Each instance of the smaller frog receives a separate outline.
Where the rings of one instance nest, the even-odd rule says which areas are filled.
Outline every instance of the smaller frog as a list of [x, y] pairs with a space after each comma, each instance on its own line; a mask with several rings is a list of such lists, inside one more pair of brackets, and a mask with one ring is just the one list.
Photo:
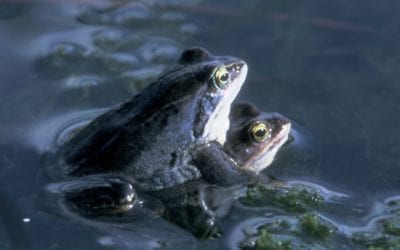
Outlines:
[[[196, 151], [192, 164], [196, 165], [201, 172], [202, 178], [193, 180], [161, 190], [145, 193], [158, 199], [163, 205], [162, 217], [192, 232], [196, 237], [203, 238], [217, 237], [220, 233], [216, 216], [204, 206], [207, 193], [203, 191], [208, 187], [215, 187], [217, 193], [219, 189], [229, 188], [231, 193], [235, 192], [235, 188], [243, 188], [248, 183], [256, 180], [258, 173], [270, 165], [277, 152], [287, 140], [290, 130], [291, 124], [289, 120], [283, 116], [276, 113], [262, 113], [253, 104], [241, 103], [233, 106], [230, 115], [230, 126], [224, 148], [218, 142], [210, 142], [201, 149]], [[113, 214], [122, 214], [129, 211], [137, 201], [135, 192], [130, 184], [121, 180], [110, 179], [112, 183], [89, 187], [89, 190], [71, 190], [66, 193], [66, 201], [76, 210], [85, 216], [105, 216]], [[233, 195], [227, 199], [234, 201]], [[106, 177], [103, 182], [108, 182]], [[87, 193], [91, 197], [85, 197]]]
[[[203, 147], [193, 158], [202, 175], [202, 179], [189, 182], [153, 193], [166, 207], [162, 217], [191, 231], [195, 236], [202, 238], [219, 237], [220, 233], [217, 217], [214, 211], [210, 211], [205, 204], [207, 199], [212, 199], [211, 203], [215, 202], [225, 206], [239, 195], [244, 193], [243, 187], [258, 180], [258, 174], [271, 164], [278, 151], [288, 139], [292, 123], [285, 117], [277, 113], [265, 113], [258, 110], [254, 105], [247, 103], [240, 103], [233, 106], [229, 117], [231, 123], [227, 135], [227, 140], [222, 148], [220, 144], [212, 142]], [[221, 197], [207, 197], [206, 188], [211, 186], [216, 188], [211, 196], [220, 191], [222, 197], [227, 193], [232, 193], [232, 197], [224, 197], [225, 201], [214, 201]], [[222, 149], [226, 154], [221, 154]]]
[[[291, 126], [290, 120], [278, 113], [267, 113], [259, 111], [254, 105], [247, 103], [240, 103], [233, 105], [229, 118], [231, 122], [227, 135], [227, 139], [222, 149], [218, 143], [212, 142], [204, 146], [202, 150], [198, 150], [194, 158], [196, 163], [202, 175], [202, 179], [209, 183], [220, 185], [232, 185], [242, 182], [251, 175], [257, 174], [263, 170], [271, 164], [278, 151], [288, 139]], [[219, 152], [223, 150], [225, 154]]]
[[227, 136], [227, 141], [224, 146], [229, 153], [237, 162], [241, 169], [259, 173], [271, 164], [278, 151], [288, 139], [291, 128], [291, 122], [287, 118], [280, 114], [275, 112], [268, 113], [259, 111], [254, 105], [247, 103], [241, 103], [235, 105], [230, 114], [230, 120], [234, 121], [230, 127]]

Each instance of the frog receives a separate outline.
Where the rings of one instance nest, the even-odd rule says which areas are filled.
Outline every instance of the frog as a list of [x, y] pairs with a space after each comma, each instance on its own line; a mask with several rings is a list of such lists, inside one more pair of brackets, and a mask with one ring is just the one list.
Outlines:
[[[242, 102], [234, 105], [231, 110], [229, 117], [231, 124], [227, 133], [227, 139], [223, 147], [219, 143], [213, 142], [209, 143], [203, 146], [202, 150], [198, 150], [194, 159], [202, 174], [202, 178], [209, 183], [227, 186], [242, 182], [245, 179], [249, 179], [249, 175], [256, 175], [262, 171], [271, 164], [278, 151], [288, 140], [291, 128], [291, 123], [289, 119], [282, 115], [276, 112], [262, 112], [253, 104], [246, 102]], [[225, 152], [223, 155], [221, 151]]]
[[192, 164], [195, 153], [208, 143], [213, 142], [223, 145], [226, 140], [226, 133], [229, 127], [229, 113], [231, 104], [239, 92], [246, 78], [248, 69], [245, 61], [231, 56], [214, 56], [204, 49], [199, 47], [193, 47], [183, 51], [176, 63], [164, 70], [153, 83], [149, 84], [130, 100], [113, 108], [96, 118], [67, 141], [60, 150], [67, 175], [73, 177], [78, 177], [101, 174], [117, 177], [122, 177], [142, 191], [152, 192], [168, 188], [195, 179], [201, 179], [201, 172], [196, 166]]
[[241, 169], [257, 173], [262, 171], [272, 163], [280, 148], [289, 140], [291, 129], [291, 121], [283, 115], [277, 112], [261, 112], [256, 106], [249, 103], [240, 103], [235, 105], [230, 115], [230, 120], [234, 121], [228, 131], [227, 140], [224, 146], [228, 152], [237, 162]]
[[[240, 190], [259, 179], [259, 173], [270, 165], [278, 151], [288, 139], [291, 126], [290, 120], [276, 112], [267, 113], [259, 111], [255, 106], [249, 103], [237, 103], [231, 109], [229, 117], [230, 125], [224, 146], [214, 140], [202, 146], [202, 150], [197, 150], [192, 163], [197, 166], [202, 175], [202, 179], [194, 179], [168, 188], [145, 193], [154, 197], [162, 204], [163, 208], [159, 211], [159, 215], [169, 221], [186, 229], [199, 238], [212, 238], [219, 237], [221, 233], [218, 222], [219, 218], [214, 212], [207, 208], [205, 197], [210, 189], [216, 192], [228, 193], [237, 196], [244, 192]], [[67, 192], [67, 202], [86, 217], [95, 215], [99, 216], [129, 213], [134, 204], [140, 204], [133, 197], [140, 199], [140, 195], [136, 194], [130, 183], [113, 179], [108, 183], [91, 187], [84, 193], [71, 190]], [[233, 197], [225, 197], [225, 200], [233, 201]], [[96, 199], [98, 193], [103, 194]], [[144, 207], [148, 206], [145, 201]]]
[[[229, 203], [229, 197], [224, 197], [223, 201], [219, 200], [228, 193], [236, 197], [244, 194], [247, 187], [259, 182], [271, 182], [269, 176], [259, 174], [266, 168], [271, 165], [278, 151], [289, 139], [291, 128], [291, 123], [289, 119], [276, 112], [262, 112], [255, 105], [245, 102], [234, 104], [229, 117], [231, 123], [227, 135], [227, 139], [223, 147], [220, 143], [211, 142], [203, 146], [203, 150], [198, 150], [195, 159], [196, 163], [202, 174], [202, 180], [196, 180], [153, 193], [154, 196], [161, 200], [165, 207], [163, 217], [189, 230], [196, 236], [200, 238], [213, 238], [221, 235], [218, 223], [219, 218], [215, 211], [211, 211], [206, 204], [207, 188], [215, 188], [213, 192], [222, 193], [213, 202], [223, 206]], [[220, 154], [222, 149], [226, 154]], [[230, 202], [235, 200], [232, 196]]]

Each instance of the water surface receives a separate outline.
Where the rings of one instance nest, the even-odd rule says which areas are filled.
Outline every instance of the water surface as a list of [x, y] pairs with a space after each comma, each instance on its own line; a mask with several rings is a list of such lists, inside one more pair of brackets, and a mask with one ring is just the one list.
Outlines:
[[[63, 4], [50, 1], [0, 4], [0, 172], [0, 200], [0, 243], [0, 249], [31, 248], [35, 249], [110, 248], [124, 249], [129, 248], [237, 248], [245, 237], [246, 227], [255, 230], [262, 225], [267, 225], [268, 214], [274, 216], [288, 215], [292, 221], [302, 214], [275, 212], [266, 206], [256, 209], [238, 202], [222, 224], [224, 235], [219, 240], [198, 241], [187, 232], [159, 218], [150, 216], [123, 223], [108, 223], [85, 220], [60, 209], [56, 195], [46, 189], [55, 179], [44, 166], [43, 154], [52, 151], [63, 131], [71, 124], [89, 119], [97, 112], [128, 99], [136, 93], [177, 57], [183, 48], [195, 45], [203, 46], [215, 54], [228, 54], [242, 58], [249, 63], [248, 79], [237, 100], [253, 102], [263, 111], [278, 111], [293, 120], [295, 141], [281, 151], [273, 165], [264, 172], [280, 180], [306, 181], [306, 186], [315, 185], [345, 195], [346, 199], [339, 202], [341, 209], [315, 209], [340, 229], [333, 239], [343, 242], [342, 248], [362, 248], [367, 247], [348, 238], [355, 232], [372, 231], [371, 239], [381, 237], [383, 228], [376, 220], [395, 211], [400, 190], [399, 105], [400, 92], [398, 67], [400, 60], [398, 1], [389, 1], [379, 4], [371, 0], [363, 1], [362, 5], [355, 1], [336, 0], [322, 3], [318, 1], [222, 1], [161, 2], [145, 3], [131, 1], [73, 2]], [[305, 246], [318, 248], [338, 247], [324, 241], [311, 240], [304, 236]], [[397, 234], [388, 234], [396, 240]]]

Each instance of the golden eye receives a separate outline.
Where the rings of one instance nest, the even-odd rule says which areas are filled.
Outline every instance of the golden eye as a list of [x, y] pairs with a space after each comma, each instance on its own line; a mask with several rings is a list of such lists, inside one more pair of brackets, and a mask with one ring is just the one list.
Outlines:
[[227, 85], [229, 82], [229, 73], [227, 69], [225, 67], [221, 66], [222, 67], [217, 68], [215, 72], [214, 71], [213, 80], [215, 85], [220, 89], [225, 89]]
[[250, 136], [253, 141], [257, 143], [263, 142], [264, 141], [269, 138], [270, 138], [270, 129], [268, 125], [264, 123], [260, 122], [257, 122], [250, 127]]

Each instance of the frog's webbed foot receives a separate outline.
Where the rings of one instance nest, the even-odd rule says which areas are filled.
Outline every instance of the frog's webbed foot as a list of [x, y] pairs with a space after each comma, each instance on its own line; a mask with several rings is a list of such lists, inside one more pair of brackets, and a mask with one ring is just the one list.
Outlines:
[[192, 226], [194, 230], [192, 230], [193, 236], [194, 234], [197, 238], [204, 239], [213, 239], [221, 237], [222, 233], [219, 225], [217, 222], [216, 218], [211, 216], [207, 215], [203, 212], [204, 213], [199, 213], [198, 215], [192, 223], [191, 227]]
[[189, 231], [196, 237], [200, 239], [209, 239], [218, 238], [222, 235], [217, 219], [213, 216], [205, 212], [200, 206], [192, 205], [187, 204], [187, 205], [173, 207], [173, 208], [166, 206], [167, 208], [162, 216], [169, 221], [180, 226]]
[[176, 186], [152, 193], [152, 195], [158, 198], [163, 204], [165, 209], [162, 215], [165, 219], [175, 224], [176, 224], [189, 231], [198, 238], [207, 239], [220, 237], [221, 233], [216, 216], [205, 209], [202, 203], [202, 197], [201, 192], [206, 184], [201, 180], [192, 180]]
[[138, 199], [135, 191], [131, 184], [120, 179], [116, 178], [103, 178], [95, 177], [93, 178], [84, 178], [79, 180], [78, 182], [68, 186], [63, 192], [64, 201], [68, 208], [86, 217], [93, 218], [105, 216], [113, 216], [127, 212], [133, 208], [138, 201]]

